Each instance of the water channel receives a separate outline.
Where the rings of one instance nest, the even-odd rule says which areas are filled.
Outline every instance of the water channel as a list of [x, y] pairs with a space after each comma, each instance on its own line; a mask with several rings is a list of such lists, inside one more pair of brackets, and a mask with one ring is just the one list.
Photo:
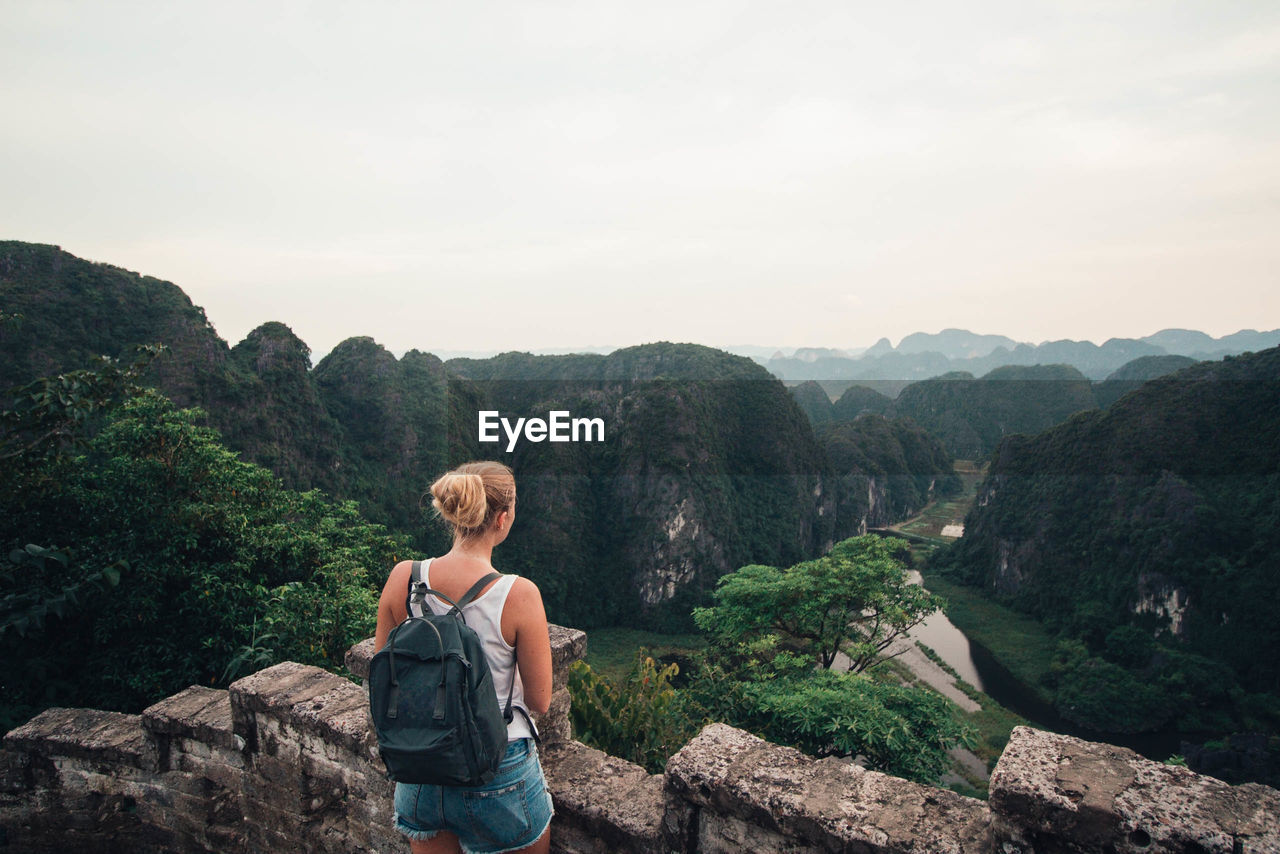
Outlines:
[[[942, 612], [933, 615], [911, 631], [910, 637], [934, 650], [963, 680], [992, 698], [1005, 707], [1043, 729], [1064, 733], [1092, 741], [1099, 741], [1127, 747], [1153, 759], [1162, 760], [1180, 751], [1180, 736], [1173, 728], [1147, 733], [1101, 733], [1087, 730], [1065, 719], [1049, 704], [1041, 700], [1032, 689], [1018, 680], [985, 648], [969, 640]], [[911, 575], [913, 583], [920, 583], [920, 575], [913, 571]]]

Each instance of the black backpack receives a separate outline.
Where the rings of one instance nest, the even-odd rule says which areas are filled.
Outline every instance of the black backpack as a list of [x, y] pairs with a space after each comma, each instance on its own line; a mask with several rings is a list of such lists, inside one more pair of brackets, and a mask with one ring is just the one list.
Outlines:
[[[381, 754], [390, 778], [398, 782], [474, 787], [491, 781], [505, 753], [515, 679], [514, 669], [505, 711], [500, 710], [492, 675], [478, 635], [466, 623], [461, 611], [488, 583], [502, 576], [494, 571], [475, 583], [457, 603], [419, 581], [421, 561], [413, 562], [405, 620], [391, 630], [385, 646], [371, 659], [369, 674], [371, 712]], [[423, 602], [428, 593], [452, 604], [451, 610], [443, 616], [433, 615]], [[410, 604], [422, 605], [423, 616], [413, 616]]]

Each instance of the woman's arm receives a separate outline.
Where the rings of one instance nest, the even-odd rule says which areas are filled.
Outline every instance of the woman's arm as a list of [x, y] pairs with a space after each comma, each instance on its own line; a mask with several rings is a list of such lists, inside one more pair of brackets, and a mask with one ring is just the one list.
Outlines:
[[402, 561], [393, 568], [385, 584], [379, 600], [375, 638], [375, 653], [382, 649], [392, 628], [404, 620], [407, 615], [405, 611], [405, 601], [408, 590], [409, 578], [412, 567], [412, 561]]
[[522, 682], [525, 704], [532, 713], [544, 714], [548, 711], [552, 692], [552, 661], [546, 615], [540, 592], [534, 582], [519, 576], [514, 583], [507, 599], [507, 609], [513, 619], [518, 667]]

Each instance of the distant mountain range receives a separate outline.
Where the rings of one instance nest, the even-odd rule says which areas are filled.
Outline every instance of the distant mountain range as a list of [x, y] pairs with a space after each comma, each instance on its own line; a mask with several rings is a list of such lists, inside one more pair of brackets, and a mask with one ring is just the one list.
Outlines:
[[1060, 364], [1073, 366], [1091, 380], [1102, 380], [1128, 362], [1147, 356], [1184, 356], [1200, 362], [1280, 346], [1280, 329], [1266, 331], [1244, 330], [1216, 339], [1198, 330], [1168, 329], [1140, 338], [1112, 338], [1100, 345], [1087, 341], [1058, 340], [1037, 344], [1021, 343], [1002, 335], [981, 335], [959, 329], [946, 329], [936, 334], [918, 333], [906, 336], [895, 348], [886, 337], [864, 351], [803, 348], [787, 354], [777, 350], [768, 359], [746, 352], [784, 381], [856, 381], [921, 380], [954, 371], [964, 371], [979, 377], [998, 367]]
[[[1196, 361], [1214, 360], [1280, 345], [1280, 329], [1268, 331], [1244, 330], [1216, 339], [1201, 331], [1169, 328], [1141, 338], [1112, 338], [1100, 345], [1089, 341], [1059, 340], [1032, 344], [1001, 335], [984, 335], [953, 328], [934, 333], [917, 332], [904, 337], [896, 347], [885, 337], [869, 347], [832, 348], [828, 347], [781, 348], [750, 343], [716, 348], [732, 354], [749, 358], [788, 383], [809, 380], [901, 383], [925, 379], [957, 370], [980, 376], [1005, 365], [1063, 364], [1073, 366], [1091, 380], [1101, 380], [1135, 359], [1152, 356], [1184, 356]], [[534, 355], [609, 354], [620, 348], [606, 344], [576, 347], [546, 348], [532, 351]], [[483, 359], [499, 355], [499, 350], [452, 351], [432, 349], [440, 359], [466, 358]]]

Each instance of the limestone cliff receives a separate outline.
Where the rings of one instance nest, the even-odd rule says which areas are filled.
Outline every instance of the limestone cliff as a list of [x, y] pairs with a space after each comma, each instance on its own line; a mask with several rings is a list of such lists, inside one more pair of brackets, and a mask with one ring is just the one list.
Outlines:
[[453, 360], [447, 367], [471, 379], [494, 409], [517, 416], [543, 416], [555, 409], [603, 419], [607, 441], [599, 444], [520, 443], [509, 456], [521, 477], [521, 503], [538, 522], [526, 540], [514, 543], [509, 558], [543, 587], [558, 618], [589, 624], [639, 621], [652, 626], [682, 627], [691, 605], [700, 602], [720, 575], [748, 562], [786, 565], [818, 552], [831, 538], [840, 511], [823, 482], [824, 457], [804, 416], [781, 383], [747, 359], [700, 346], [663, 343], [625, 349], [606, 356], [584, 355], [554, 357], [508, 354], [489, 360]]

